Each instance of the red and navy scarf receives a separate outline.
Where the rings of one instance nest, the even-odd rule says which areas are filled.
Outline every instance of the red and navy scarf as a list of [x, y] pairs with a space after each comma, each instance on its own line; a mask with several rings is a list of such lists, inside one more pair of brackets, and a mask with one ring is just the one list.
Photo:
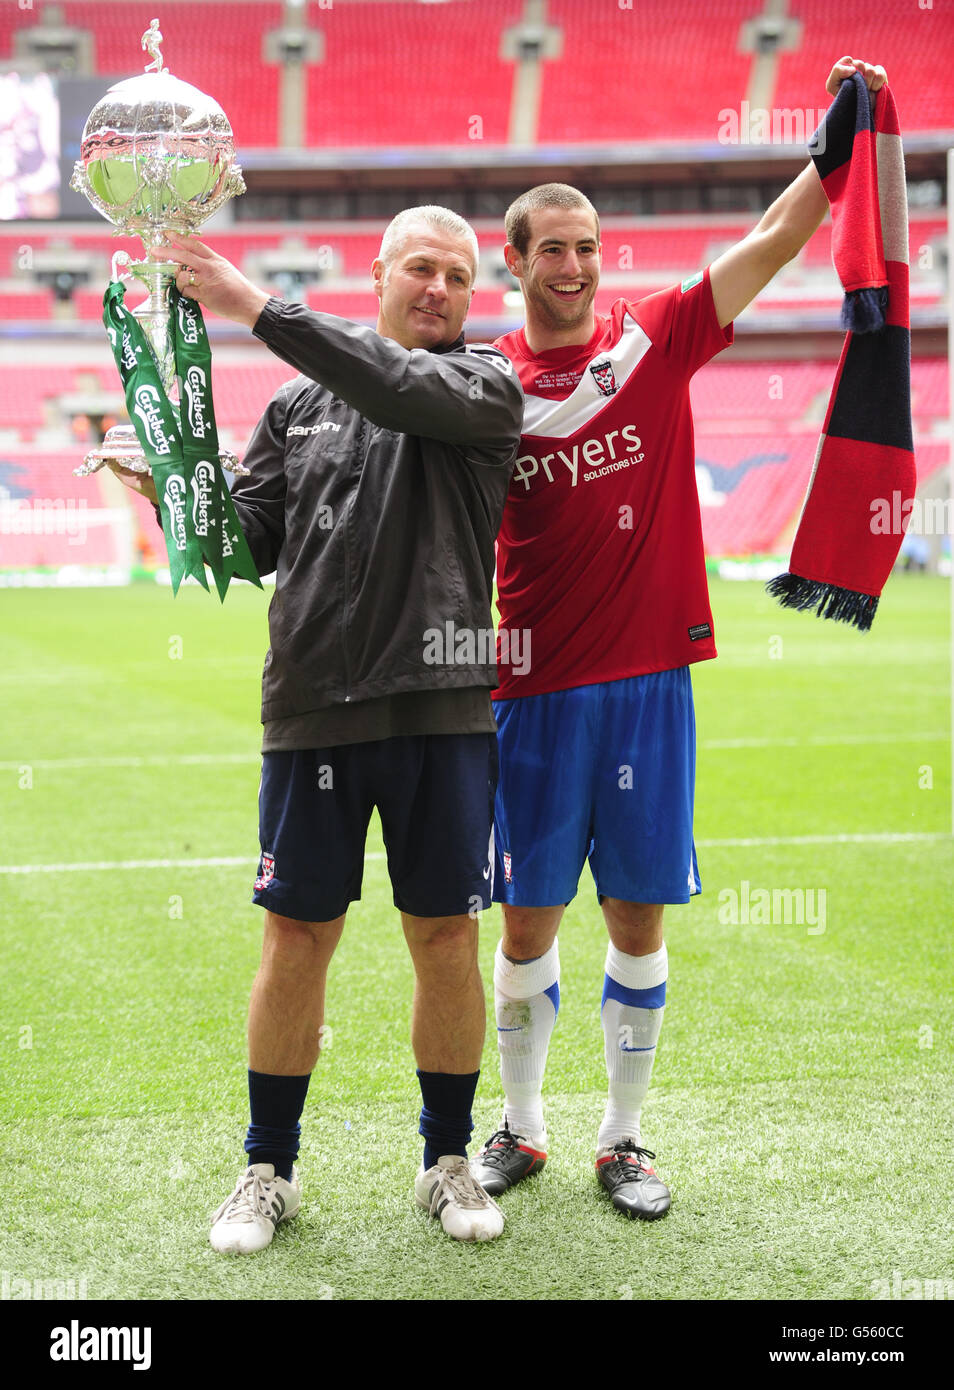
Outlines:
[[[911, 418], [908, 237], [906, 192], [900, 131], [894, 99], [887, 84], [876, 95], [872, 118], [871, 95], [858, 73], [844, 82], [808, 148], [832, 208], [832, 259], [846, 294], [841, 313], [846, 336], [787, 573], [778, 576], [766, 587], [784, 605], [870, 629], [880, 595], [904, 539], [901, 530], [884, 532], [878, 524], [887, 506], [892, 516], [908, 514], [916, 487]], [[892, 506], [894, 493], [900, 492], [901, 512]]]

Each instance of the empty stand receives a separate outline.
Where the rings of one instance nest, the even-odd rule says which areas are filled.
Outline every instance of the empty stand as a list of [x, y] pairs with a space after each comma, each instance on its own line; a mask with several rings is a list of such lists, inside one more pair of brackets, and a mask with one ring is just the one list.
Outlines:
[[897, 104], [903, 134], [936, 129], [954, 129], [954, 84], [950, 81], [954, 56], [954, 31], [948, 6], [936, 3], [925, 9], [915, 0], [878, 0], [877, 5], [859, 6], [855, 0], [790, 0], [788, 13], [803, 22], [802, 46], [795, 52], [780, 54], [775, 101], [779, 107], [827, 107], [830, 100], [825, 91], [825, 82], [834, 62], [843, 54], [848, 35], [852, 54], [885, 65]]
[[[306, 22], [324, 37], [324, 58], [305, 67], [305, 142], [312, 147], [500, 144], [507, 140], [514, 89], [514, 62], [500, 57], [501, 36], [524, 16], [522, 0], [446, 0], [443, 4], [359, 3], [340, 0], [326, 7], [310, 2]], [[740, 27], [763, 7], [734, 0], [683, 0], [675, 14], [670, 0], [635, 0], [630, 9], [608, 0], [549, 0], [546, 19], [562, 31], [562, 56], [544, 59], [537, 143], [696, 140], [718, 142], [725, 109], [738, 113], [752, 74], [753, 54], [739, 50]], [[850, 34], [852, 49], [887, 65], [905, 133], [954, 128], [954, 87], [949, 78], [954, 52], [954, 28], [943, 0], [924, 8], [915, 0], [885, 0], [861, 10], [853, 0], [789, 0], [788, 13], [803, 24], [800, 47], [779, 55], [773, 109], [816, 113], [829, 105], [824, 81]], [[263, 58], [263, 36], [281, 26], [283, 7], [277, 0], [228, 3], [223, 0], [166, 0], [162, 17], [166, 64], [177, 76], [216, 96], [231, 120], [239, 149], [278, 144], [280, 69]], [[121, 5], [100, 0], [61, 0], [65, 24], [92, 32], [97, 72], [106, 77], [130, 76], [146, 64], [138, 43], [155, 7], [138, 0]], [[14, 31], [39, 23], [44, 0], [22, 7], [10, 0], [0, 7], [0, 59], [12, 56]]]
[[717, 141], [722, 108], [737, 109], [746, 92], [752, 55], [737, 51], [740, 25], [758, 6], [740, 6], [737, 0], [681, 0], [676, 13], [670, 0], [635, 0], [631, 10], [603, 0], [549, 0], [548, 18], [563, 29], [563, 59], [545, 63], [538, 143], [644, 141], [687, 139]]
[[917, 421], [945, 420], [948, 413], [948, 362], [944, 359], [915, 359], [912, 364], [912, 413]]
[[4, 364], [0, 372], [0, 429], [34, 430], [42, 425], [44, 420], [44, 403], [74, 389], [76, 367]]
[[521, 0], [450, 0], [438, 5], [412, 5], [404, 3], [336, 4], [327, 9], [310, 6], [310, 23], [325, 35], [325, 62], [307, 69], [306, 143], [314, 147], [352, 146], [467, 145], [477, 142], [504, 143], [507, 137], [513, 81], [513, 63], [499, 59], [502, 31], [521, 17]]
[[[808, 483], [818, 437], [817, 432], [776, 438], [757, 435], [717, 435], [698, 430], [696, 440], [696, 464], [700, 482], [704, 542], [708, 555], [727, 556], [773, 551], [798, 512]], [[706, 506], [707, 495], [720, 501]]]
[[77, 479], [72, 472], [82, 458], [82, 450], [25, 453], [0, 447], [0, 570], [21, 569], [61, 569], [81, 566], [129, 568], [131, 528], [127, 520], [128, 510], [106, 501], [100, 478]]
[[271, 398], [281, 385], [295, 376], [294, 369], [269, 355], [259, 363], [229, 363], [213, 358], [213, 394], [217, 419], [234, 427], [242, 427], [246, 431], [257, 421]]
[[744, 237], [752, 228], [755, 219], [738, 219], [731, 222], [717, 221], [696, 216], [677, 219], [651, 219], [625, 226], [614, 224], [601, 226], [604, 274], [618, 270], [639, 272], [664, 269], [678, 273], [688, 273], [704, 267], [725, 245]]
[[915, 456], [917, 475], [917, 482], [919, 487], [937, 472], [948, 466], [950, 446], [947, 440], [917, 443], [915, 450]]
[[[281, 3], [220, 3], [214, 0], [183, 4], [183, 0], [166, 0], [161, 9], [164, 63], [175, 76], [214, 96], [230, 120], [238, 146], [276, 146], [278, 137], [278, 67], [262, 61], [262, 35], [281, 24]], [[140, 38], [157, 11], [153, 3], [110, 4], [95, 0], [62, 0], [65, 25], [93, 32], [97, 73], [116, 79], [141, 73], [148, 59], [140, 47]], [[11, 56], [14, 30], [38, 23], [43, 0], [23, 9], [12, 1], [0, 7], [0, 57]]]
[[51, 316], [53, 303], [52, 291], [44, 290], [17, 292], [0, 292], [0, 319], [6, 322], [25, 323], [48, 320]]
[[827, 404], [834, 377], [834, 364], [796, 361], [726, 362], [716, 360], [693, 377], [690, 389], [694, 417], [697, 422], [757, 419], [782, 423], [788, 428], [801, 421], [814, 403], [822, 396]]

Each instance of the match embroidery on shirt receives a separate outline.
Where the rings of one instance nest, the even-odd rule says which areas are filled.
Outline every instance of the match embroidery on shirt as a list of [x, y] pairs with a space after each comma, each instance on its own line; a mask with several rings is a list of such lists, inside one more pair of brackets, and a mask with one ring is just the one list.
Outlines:
[[627, 382], [653, 344], [642, 327], [626, 313], [619, 339], [613, 346], [601, 351], [596, 366], [607, 366], [617, 391], [605, 391], [595, 374], [585, 370], [576, 387], [566, 399], [557, 401], [533, 395], [532, 388], [526, 389], [523, 436], [542, 436], [553, 439], [568, 438], [591, 423], [600, 410], [606, 408], [607, 397], [614, 396]]

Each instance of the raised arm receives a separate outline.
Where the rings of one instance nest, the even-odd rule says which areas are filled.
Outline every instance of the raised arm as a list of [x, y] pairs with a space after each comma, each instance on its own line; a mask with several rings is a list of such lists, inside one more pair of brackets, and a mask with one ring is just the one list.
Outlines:
[[[828, 201], [814, 165], [810, 163], [769, 208], [753, 231], [711, 264], [710, 277], [714, 303], [720, 326], [724, 327], [735, 319], [786, 263], [795, 257], [823, 221], [828, 208]], [[885, 68], [847, 57], [834, 64], [825, 88], [833, 97], [837, 94], [840, 83], [856, 71], [862, 74], [870, 90], [877, 92], [886, 81]]]
[[279, 356], [382, 428], [439, 440], [465, 448], [512, 451], [519, 440], [523, 408], [523, 391], [508, 359], [492, 347], [439, 353], [420, 348], [408, 349], [372, 329], [298, 304], [270, 299], [256, 322], [255, 333]]
[[254, 286], [228, 261], [194, 238], [179, 238], [170, 247], [186, 270], [178, 275], [180, 291], [217, 313], [248, 326], [274, 353], [304, 375], [321, 384], [379, 427], [440, 440], [460, 447], [478, 462], [499, 461], [485, 456], [487, 451], [509, 464], [519, 439], [523, 408], [523, 391], [507, 357], [490, 348], [440, 352], [406, 347], [372, 329], [338, 317], [274, 298]]

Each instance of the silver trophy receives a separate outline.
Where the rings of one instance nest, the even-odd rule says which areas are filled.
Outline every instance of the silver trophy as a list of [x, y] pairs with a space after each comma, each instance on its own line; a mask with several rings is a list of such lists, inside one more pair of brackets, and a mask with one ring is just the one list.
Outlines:
[[[206, 94], [174, 77], [163, 65], [158, 20], [154, 19], [142, 37], [142, 47], [153, 59], [142, 74], [113, 85], [87, 118], [70, 186], [83, 195], [122, 234], [139, 235], [147, 251], [168, 245], [168, 233], [191, 235], [231, 197], [246, 191], [240, 168], [235, 162], [232, 128], [220, 106]], [[118, 252], [112, 260], [112, 278], [134, 275], [149, 288], [149, 298], [133, 311], [149, 340], [169, 399], [177, 399], [169, 290], [179, 265], [173, 259], [133, 261], [125, 252]], [[88, 454], [76, 474], [85, 476], [112, 460], [135, 472], [150, 472], [132, 425], [116, 425], [108, 431], [102, 446]], [[247, 473], [231, 452], [223, 451], [218, 458], [223, 467], [240, 474]]]

